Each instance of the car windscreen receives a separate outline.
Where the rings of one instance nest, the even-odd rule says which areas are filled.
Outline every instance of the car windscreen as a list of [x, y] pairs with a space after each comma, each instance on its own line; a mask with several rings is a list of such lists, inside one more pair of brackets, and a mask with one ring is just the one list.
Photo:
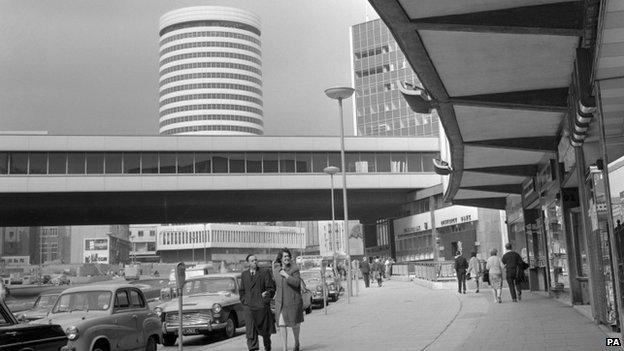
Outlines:
[[82, 292], [73, 292], [60, 295], [56, 303], [51, 312], [57, 313], [77, 311], [108, 310], [110, 307], [112, 293], [109, 291], [84, 291]]
[[235, 290], [236, 288], [234, 278], [205, 278], [203, 279], [199, 279], [187, 281], [184, 286], [184, 290], [185, 294], [191, 294], [214, 293], [222, 292], [237, 293]]
[[43, 296], [39, 296], [34, 305], [34, 308], [48, 308], [53, 306], [58, 296], [59, 295], [41, 295]]

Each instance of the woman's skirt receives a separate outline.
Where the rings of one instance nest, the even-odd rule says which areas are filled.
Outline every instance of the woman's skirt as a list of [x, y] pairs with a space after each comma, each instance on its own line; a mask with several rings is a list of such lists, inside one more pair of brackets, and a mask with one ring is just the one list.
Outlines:
[[491, 273], [490, 271], [489, 276], [490, 284], [493, 288], [498, 289], [502, 288], [502, 273]]

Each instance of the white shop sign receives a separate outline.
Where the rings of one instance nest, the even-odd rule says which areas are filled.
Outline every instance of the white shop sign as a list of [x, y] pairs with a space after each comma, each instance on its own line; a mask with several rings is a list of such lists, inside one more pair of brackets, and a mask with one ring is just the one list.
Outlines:
[[458, 205], [454, 205], [449, 207], [443, 208], [435, 211], [436, 228], [470, 222], [478, 220], [478, 212], [477, 208], [473, 207], [463, 206]]
[[429, 212], [419, 214], [401, 218], [394, 220], [394, 234], [401, 235], [423, 231], [431, 229], [431, 216]]

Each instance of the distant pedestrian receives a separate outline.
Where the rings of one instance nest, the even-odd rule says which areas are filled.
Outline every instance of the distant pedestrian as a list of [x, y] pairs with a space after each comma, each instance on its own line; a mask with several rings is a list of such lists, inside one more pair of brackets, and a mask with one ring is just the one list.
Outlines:
[[512, 244], [508, 242], [505, 246], [507, 251], [502, 257], [502, 262], [505, 266], [506, 279], [509, 287], [511, 297], [513, 302], [518, 302], [521, 298], [521, 288], [520, 284], [522, 279], [524, 276], [524, 271], [526, 263], [523, 261], [521, 256], [516, 252], [512, 250]]
[[479, 261], [476, 256], [477, 254], [475, 251], [471, 252], [471, 257], [469, 261], [467, 273], [472, 279], [473, 277], [476, 284], [476, 289], [475, 293], [479, 293], [479, 278], [481, 274]]
[[391, 277], [391, 271], [392, 263], [391, 258], [388, 257], [385, 262], [384, 264], [385, 266], [385, 276], [383, 276], [387, 279], [390, 279]]
[[273, 275], [275, 280], [276, 286], [275, 302], [276, 316], [282, 337], [283, 343], [283, 350], [287, 350], [287, 328], [291, 328], [293, 332], [295, 343], [293, 351], [299, 351], [300, 345], [299, 334], [300, 336], [300, 323], [304, 322], [303, 313], [303, 302], [301, 294], [301, 281], [299, 268], [293, 261], [290, 251], [285, 247], [278, 255], [275, 263], [273, 267]]
[[259, 344], [258, 335], [262, 336], [265, 350], [271, 350], [271, 334], [276, 333], [274, 317], [270, 309], [270, 304], [275, 292], [275, 284], [272, 278], [269, 270], [259, 268], [257, 263], [258, 261], [255, 255], [251, 254], [247, 256], [246, 260], [249, 265], [249, 269], [243, 271], [241, 275], [241, 282], [239, 290], [239, 296], [242, 304], [245, 321], [247, 344], [249, 350], [259, 350]]
[[362, 274], [366, 289], [367, 288], [368, 288], [370, 284], [369, 277], [371, 269], [369, 262], [367, 258], [368, 257], [363, 257], [361, 262], [360, 265], [360, 270]]
[[501, 295], [502, 291], [502, 275], [504, 268], [504, 266], [501, 260], [498, 256], [498, 250], [494, 248], [490, 251], [490, 256], [487, 261], [486, 267], [489, 271], [489, 278], [490, 284], [493, 289], [495, 301], [499, 303], [502, 303]]
[[456, 272], [458, 283], [458, 292], [466, 294], [466, 271], [468, 267], [468, 263], [465, 257], [463, 257], [461, 252], [457, 250], [455, 258], [455, 264], [454, 264]]
[[377, 282], [379, 287], [383, 286], [382, 285], [382, 278], [384, 269], [380, 259], [379, 257], [375, 257], [372, 267], [373, 276], [374, 278]]

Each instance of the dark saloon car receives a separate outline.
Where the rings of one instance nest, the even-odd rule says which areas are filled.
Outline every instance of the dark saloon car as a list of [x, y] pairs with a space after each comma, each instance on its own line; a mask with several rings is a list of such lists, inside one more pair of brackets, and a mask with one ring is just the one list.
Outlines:
[[20, 324], [10, 311], [2, 299], [0, 299], [0, 351], [19, 351], [23, 350], [40, 351], [57, 351], [67, 344], [67, 337], [61, 326], [57, 324], [44, 324], [40, 325], [24, 324]]

